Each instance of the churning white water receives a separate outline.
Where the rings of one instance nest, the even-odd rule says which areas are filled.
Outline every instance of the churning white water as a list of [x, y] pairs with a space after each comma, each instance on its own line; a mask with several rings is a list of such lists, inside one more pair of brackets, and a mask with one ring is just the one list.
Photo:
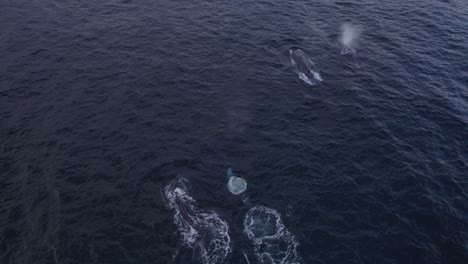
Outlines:
[[231, 251], [231, 241], [228, 233], [229, 229], [227, 222], [222, 219], [218, 214], [213, 211], [205, 210], [200, 209], [193, 198], [187, 193], [187, 180], [181, 176], [177, 176], [166, 185], [163, 190], [163, 195], [167, 205], [173, 212], [173, 216], [174, 222], [182, 239], [182, 244], [187, 247], [193, 250], [193, 255], [204, 264], [212, 264], [223, 263]]

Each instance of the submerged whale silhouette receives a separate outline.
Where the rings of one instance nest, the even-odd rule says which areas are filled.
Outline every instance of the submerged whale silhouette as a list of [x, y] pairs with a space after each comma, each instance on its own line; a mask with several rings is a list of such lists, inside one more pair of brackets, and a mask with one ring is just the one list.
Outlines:
[[312, 85], [316, 82], [314, 80], [318, 81], [322, 81], [321, 77], [317, 68], [307, 55], [299, 48], [292, 48], [288, 51], [290, 52], [290, 57], [292, 65], [296, 68], [300, 78], [304, 80], [307, 83]]

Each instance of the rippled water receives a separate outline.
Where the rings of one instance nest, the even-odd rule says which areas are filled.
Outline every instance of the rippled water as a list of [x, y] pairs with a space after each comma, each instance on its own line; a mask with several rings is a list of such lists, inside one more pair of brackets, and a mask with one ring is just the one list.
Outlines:
[[[2, 0], [0, 6], [0, 263], [198, 263], [191, 253], [180, 254], [184, 247], [174, 216], [162, 193], [168, 169], [187, 179], [187, 190], [201, 211], [214, 212], [228, 224], [232, 251], [225, 259], [227, 263], [256, 263], [255, 246], [245, 234], [243, 225], [247, 212], [255, 206], [265, 206], [278, 212], [285, 227], [297, 241], [302, 263], [468, 263], [468, 4], [463, 0], [394, 1], [281, 1], [277, 0], [231, 1], [105, 0], [101, 1]], [[295, 46], [305, 51], [320, 70], [323, 81], [311, 87], [303, 82], [291, 66], [288, 50]], [[360, 25], [362, 32], [356, 44], [356, 57], [351, 59], [341, 54], [340, 27], [345, 23]], [[243, 197], [233, 195], [226, 189], [226, 171], [229, 166], [247, 181], [248, 188]]]

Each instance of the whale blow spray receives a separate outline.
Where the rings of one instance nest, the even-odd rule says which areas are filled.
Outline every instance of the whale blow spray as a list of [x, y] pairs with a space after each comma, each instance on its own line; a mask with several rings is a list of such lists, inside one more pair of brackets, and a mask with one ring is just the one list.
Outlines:
[[355, 50], [352, 46], [356, 43], [356, 39], [358, 38], [361, 33], [361, 28], [355, 25], [347, 23], [346, 23], [341, 26], [342, 35], [341, 33], [340, 41], [343, 45], [342, 54], [354, 54]]

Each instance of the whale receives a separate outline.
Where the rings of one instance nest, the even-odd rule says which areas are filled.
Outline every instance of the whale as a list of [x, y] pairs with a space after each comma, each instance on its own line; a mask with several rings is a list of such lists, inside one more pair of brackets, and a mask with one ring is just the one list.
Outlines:
[[294, 47], [289, 50], [291, 63], [293, 67], [294, 67], [300, 78], [308, 84], [313, 85], [322, 80], [322, 79], [317, 68], [310, 58], [306, 54], [303, 50]]
[[344, 46], [342, 49], [341, 54], [344, 55], [354, 55], [356, 54], [356, 50], [353, 48], [349, 46]]
[[353, 67], [356, 68], [360, 68], [357, 60], [356, 51], [355, 49], [349, 46], [345, 45], [344, 45], [341, 51], [341, 55], [344, 57], [347, 62], [348, 65]]

